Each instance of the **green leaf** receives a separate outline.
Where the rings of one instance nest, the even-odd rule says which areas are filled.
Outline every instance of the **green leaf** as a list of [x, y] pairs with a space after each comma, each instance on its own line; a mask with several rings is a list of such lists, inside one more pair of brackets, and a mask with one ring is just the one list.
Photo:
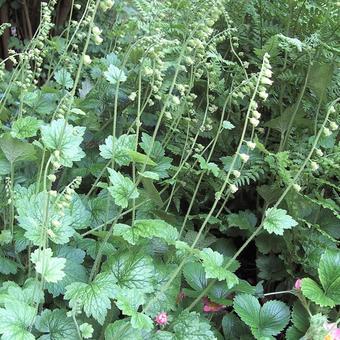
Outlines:
[[316, 94], [319, 99], [323, 98], [327, 89], [331, 82], [333, 75], [334, 69], [334, 65], [329, 63], [328, 64], [314, 63], [312, 67], [311, 66], [310, 74], [308, 80], [308, 85], [313, 91]]
[[60, 164], [66, 167], [73, 167], [73, 162], [80, 161], [85, 155], [80, 146], [83, 140], [83, 136], [85, 131], [85, 127], [78, 126], [74, 127], [66, 122], [64, 119], [60, 119], [54, 120], [48, 125], [41, 126], [42, 141], [45, 147], [51, 151], [59, 150], [60, 156], [58, 160]]
[[155, 282], [154, 287], [154, 292], [147, 295], [148, 301], [152, 300], [152, 303], [149, 307], [148, 311], [148, 315], [156, 315], [160, 313], [165, 311], [176, 310], [178, 305], [177, 304], [177, 299], [180, 292], [181, 280], [180, 276], [178, 276], [174, 279], [169, 287], [163, 293], [163, 288], [166, 283], [171, 279], [173, 274], [176, 269], [176, 265], [170, 264], [159, 264], [155, 266], [155, 273], [154, 278]]
[[149, 155], [156, 164], [147, 169], [153, 172], [158, 174], [160, 179], [168, 177], [168, 170], [171, 166], [171, 158], [165, 156], [165, 151], [160, 142], [156, 141], [153, 142], [153, 138], [145, 133], [142, 133], [142, 141], [140, 144], [141, 147], [145, 153], [145, 154]]
[[2, 334], [2, 339], [25, 340], [33, 340], [36, 338], [27, 330], [33, 323], [34, 319], [36, 315], [36, 310], [32, 307], [23, 302], [13, 299], [10, 301], [5, 301], [5, 308], [0, 308], [0, 334]]
[[120, 166], [125, 165], [129, 165], [132, 159], [128, 153], [135, 148], [136, 140], [136, 135], [129, 135], [123, 134], [119, 138], [115, 138], [114, 144], [113, 142], [113, 138], [114, 137], [110, 136], [105, 139], [105, 144], [99, 146], [100, 151], [100, 155], [105, 159], [113, 159]]
[[10, 174], [11, 170], [11, 166], [4, 153], [1, 150], [0, 155], [0, 176], [2, 176]]
[[262, 307], [260, 311], [259, 324], [256, 331], [258, 337], [263, 337], [275, 335], [279, 334], [286, 326], [288, 324], [290, 317], [290, 311], [287, 305], [280, 301], [272, 300], [265, 303]]
[[257, 219], [255, 214], [248, 210], [244, 211], [240, 211], [236, 214], [237, 213], [228, 214], [227, 219], [229, 227], [238, 227], [239, 229], [246, 230], [253, 230], [257, 222]]
[[108, 273], [99, 273], [91, 283], [74, 282], [66, 287], [66, 292], [64, 298], [68, 300], [71, 308], [83, 308], [88, 317], [93, 316], [102, 326], [104, 322], [107, 314], [107, 310], [111, 308], [111, 304], [110, 299], [115, 298], [115, 293], [117, 288], [115, 284], [116, 281], [114, 276]]
[[138, 243], [139, 237], [135, 232], [135, 229], [128, 225], [124, 224], [116, 224], [113, 230], [112, 236], [119, 236], [123, 238], [124, 240], [133, 245], [135, 245], [137, 241]]
[[145, 255], [141, 253], [135, 252], [128, 253], [123, 253], [117, 254], [109, 260], [108, 266], [114, 277], [117, 284], [120, 288], [130, 289], [134, 289], [139, 290], [146, 293], [151, 293], [154, 289], [154, 279], [155, 281], [154, 273], [155, 269], [151, 257]]
[[[30, 196], [28, 193], [22, 197], [18, 198], [15, 203], [17, 209], [18, 215], [17, 219], [20, 227], [26, 230], [25, 235], [26, 238], [33, 242], [33, 244], [39, 246], [44, 244], [45, 240], [44, 236], [47, 229], [47, 238], [57, 244], [64, 244], [68, 242], [70, 237], [74, 234], [74, 229], [70, 226], [72, 222], [70, 218], [66, 215], [62, 217], [59, 209], [57, 209], [56, 205], [50, 202], [49, 207], [49, 220], [47, 226], [45, 222], [45, 208], [48, 197], [47, 192], [42, 192], [37, 195], [34, 194]], [[56, 226], [52, 224], [53, 219], [60, 222], [60, 226]]]
[[144, 294], [140, 291], [135, 289], [126, 289], [118, 288], [116, 293], [115, 300], [116, 306], [121, 310], [123, 314], [129, 316], [133, 316], [137, 311], [140, 305], [144, 304], [145, 302], [145, 298]]
[[337, 306], [340, 304], [340, 250], [327, 250], [321, 257], [319, 266], [318, 270], [320, 281], [324, 290], [326, 296], [333, 300]]
[[235, 128], [235, 126], [230, 122], [226, 120], [224, 121], [223, 122], [223, 128], [227, 130], [231, 130]]
[[145, 331], [149, 331], [153, 329], [154, 325], [153, 324], [153, 320], [148, 316], [143, 313], [141, 313], [137, 312], [133, 314], [131, 318], [131, 324], [133, 328], [140, 329]]
[[69, 340], [77, 338], [77, 331], [74, 322], [71, 318], [66, 316], [66, 311], [60, 309], [56, 309], [52, 311], [46, 308], [36, 319], [35, 326], [38, 331], [42, 333], [47, 333], [38, 338], [41, 340]]
[[16, 274], [17, 272], [17, 268], [18, 266], [16, 262], [7, 258], [3, 257], [0, 257], [0, 273], [7, 275], [12, 274]]
[[210, 248], [205, 248], [201, 251], [200, 256], [203, 262], [203, 266], [205, 270], [206, 274], [206, 278], [215, 278], [221, 281], [226, 280], [229, 288], [231, 288], [239, 282], [237, 276], [230, 271], [224, 268], [224, 260], [223, 255], [215, 251]]
[[287, 273], [285, 269], [283, 261], [277, 256], [275, 255], [271, 255], [267, 256], [260, 256], [256, 259], [256, 263], [257, 267], [259, 270], [259, 275], [258, 273], [259, 278], [267, 280], [275, 281], [279, 281], [287, 276]]
[[105, 331], [105, 340], [122, 339], [126, 339], [143, 340], [143, 338], [140, 330], [133, 328], [128, 320], [124, 319], [122, 320], [118, 320], [113, 323], [108, 325]]
[[267, 302], [261, 307], [257, 299], [251, 295], [247, 294], [239, 294], [234, 299], [234, 309], [244, 323], [248, 325], [256, 339], [261, 339], [279, 334], [286, 326], [289, 322], [290, 314], [289, 308], [281, 301], [272, 300]]
[[12, 235], [10, 230], [2, 230], [0, 233], [0, 245], [3, 245], [11, 243], [13, 239]]
[[209, 323], [205, 319], [201, 318], [199, 314], [195, 312], [188, 312], [184, 311], [176, 318], [173, 324], [173, 328], [176, 336], [176, 340], [201, 340], [206, 339], [213, 340], [217, 340], [217, 339], [212, 331]]
[[11, 132], [12, 137], [20, 139], [23, 139], [31, 137], [36, 136], [37, 132], [39, 128], [42, 123], [42, 121], [37, 119], [37, 118], [29, 116], [27, 116], [23, 118], [19, 118], [13, 123], [12, 127]]
[[13, 282], [9, 281], [2, 286], [1, 290], [0, 298], [0, 302], [2, 305], [7, 303], [11, 303], [13, 301], [19, 301], [28, 305], [32, 305], [34, 303], [42, 303], [44, 300], [44, 295], [41, 290], [39, 281], [32, 278], [27, 279], [22, 287]]
[[176, 340], [176, 338], [175, 334], [171, 333], [167, 331], [159, 330], [158, 329], [154, 335], [153, 333], [152, 340]]
[[142, 172], [139, 172], [139, 175], [143, 176], [142, 177], [151, 179], [155, 180], [159, 180], [159, 176], [158, 174], [151, 171], [143, 171], [145, 172], [140, 173]]
[[330, 298], [326, 296], [324, 291], [323, 290], [316, 282], [309, 278], [306, 278], [302, 279], [302, 285], [301, 287], [303, 295], [309, 299], [313, 302], [321, 306], [326, 307], [333, 307], [335, 306], [335, 302]]
[[[147, 194], [150, 198], [158, 207], [162, 207], [163, 205], [163, 201], [160, 194], [155, 186], [151, 180], [147, 178], [142, 178], [141, 180], [143, 184], [143, 186]], [[159, 175], [157, 173], [157, 175], [159, 179]]]
[[57, 83], [61, 85], [67, 89], [71, 89], [73, 87], [74, 83], [72, 79], [71, 74], [65, 69], [63, 68], [55, 72], [54, 77]]
[[227, 313], [229, 314], [224, 315], [223, 319], [222, 320], [222, 326], [223, 332], [225, 339], [231, 340], [242, 339], [242, 336], [245, 336], [250, 334], [249, 330], [235, 314]]
[[306, 334], [300, 331], [294, 326], [291, 326], [287, 329], [286, 334], [286, 339], [289, 340], [295, 340], [303, 338], [303, 336]]
[[260, 303], [258, 301], [254, 296], [247, 294], [239, 294], [241, 295], [237, 295], [234, 299], [234, 307], [235, 311], [244, 323], [248, 325], [248, 326], [252, 328], [256, 328], [259, 324], [259, 314], [261, 307]]
[[[296, 104], [293, 105], [289, 106], [284, 110], [280, 116], [272, 119], [268, 121], [263, 126], [268, 127], [272, 129], [280, 131], [283, 135], [286, 132], [289, 127], [291, 118], [293, 114], [296, 110]], [[304, 128], [306, 128], [310, 127], [309, 121], [306, 117], [304, 119], [305, 113], [302, 109], [299, 109], [296, 113], [294, 121], [294, 126]]]
[[220, 171], [217, 165], [218, 164], [216, 164], [212, 162], [208, 162], [200, 155], [196, 155], [194, 156], [197, 160], [198, 159], [201, 169], [204, 170], [208, 171], [208, 173], [210, 172], [216, 177], [218, 177]]
[[94, 331], [93, 326], [87, 323], [84, 323], [79, 326], [79, 329], [83, 338], [87, 339], [92, 337]]
[[174, 244], [178, 237], [178, 233], [177, 229], [172, 226], [164, 221], [159, 219], [155, 220], [135, 220], [133, 229], [136, 235], [142, 237], [149, 238], [156, 237], [160, 238], [164, 240], [169, 244]]
[[0, 147], [4, 154], [6, 158], [10, 163], [14, 163], [18, 161], [31, 160], [35, 160], [35, 150], [33, 145], [27, 142], [24, 142], [14, 138], [8, 134], [4, 134], [0, 139]]
[[294, 327], [304, 334], [306, 333], [309, 327], [309, 315], [305, 307], [298, 301], [294, 303], [292, 314], [292, 320]]
[[133, 199], [138, 197], [139, 195], [138, 191], [134, 184], [128, 177], [124, 177], [121, 173], [109, 168], [108, 169], [110, 174], [109, 178], [112, 185], [108, 187], [108, 190], [112, 196], [116, 204], [123, 208], [127, 208], [129, 199]]
[[108, 70], [104, 72], [104, 75], [107, 81], [108, 81], [112, 84], [116, 84], [118, 82], [124, 82], [128, 79], [127, 78], [124, 72], [124, 71], [115, 66], [116, 65], [111, 64], [110, 66], [109, 64]]
[[319, 277], [322, 287], [319, 286], [316, 282], [309, 278], [304, 278], [302, 281], [302, 291], [305, 296], [312, 301], [317, 304], [321, 306], [326, 306], [333, 307], [340, 303], [340, 254], [339, 250], [326, 250], [321, 257], [318, 269]]
[[184, 265], [183, 270], [183, 275], [187, 283], [195, 290], [200, 291], [204, 289], [207, 285], [207, 280], [203, 266], [199, 263], [193, 262], [189, 262]]
[[47, 115], [51, 114], [56, 111], [57, 105], [57, 92], [53, 88], [50, 93], [49, 91], [44, 89], [38, 89], [32, 92], [25, 92], [23, 99], [24, 104], [31, 108], [31, 112], [37, 113], [41, 115]]
[[53, 297], [55, 297], [65, 293], [65, 287], [70, 284], [74, 282], [87, 282], [87, 272], [85, 266], [81, 265], [83, 261], [85, 256], [85, 252], [80, 249], [76, 249], [69, 246], [62, 246], [57, 248], [56, 253], [55, 253], [57, 257], [66, 259], [66, 262], [64, 270], [65, 275], [61, 280], [56, 283], [47, 283], [46, 287], [51, 295], [52, 293]]
[[91, 214], [89, 210], [88, 210], [78, 194], [74, 193], [73, 195], [72, 193], [72, 200], [70, 203], [69, 207], [65, 208], [64, 211], [65, 215], [67, 215], [71, 220], [71, 227], [75, 229], [83, 229], [87, 227], [91, 224]]
[[37, 273], [41, 274], [45, 281], [54, 283], [62, 280], [65, 275], [64, 270], [63, 272], [66, 262], [66, 258], [57, 258], [52, 256], [53, 254], [50, 248], [45, 249], [36, 249], [31, 255], [31, 260], [35, 265], [35, 269]]
[[129, 150], [128, 153], [131, 159], [136, 163], [144, 164], [153, 166], [157, 166], [157, 163], [156, 163], [152, 160], [146, 155], [139, 152], [133, 150]]
[[264, 229], [266, 229], [270, 234], [273, 233], [277, 235], [283, 235], [285, 229], [290, 229], [298, 224], [291, 216], [287, 215], [287, 211], [282, 209], [272, 208], [270, 208], [266, 210], [265, 214], [265, 218], [263, 223]]

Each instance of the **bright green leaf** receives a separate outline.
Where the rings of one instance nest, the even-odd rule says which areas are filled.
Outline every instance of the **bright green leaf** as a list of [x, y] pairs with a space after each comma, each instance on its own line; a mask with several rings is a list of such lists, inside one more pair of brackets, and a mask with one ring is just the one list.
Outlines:
[[224, 121], [223, 122], [223, 128], [227, 130], [231, 130], [235, 128], [235, 126], [230, 122], [226, 120]]
[[228, 214], [227, 219], [229, 227], [238, 227], [239, 229], [246, 230], [253, 230], [256, 224], [257, 220], [256, 215], [250, 211], [248, 210], [244, 210], [246, 211], [240, 211], [237, 213]]
[[288, 307], [281, 301], [272, 300], [265, 303], [262, 307], [254, 296], [247, 294], [239, 294], [234, 299], [234, 309], [243, 322], [249, 326], [256, 339], [261, 339], [279, 334], [284, 329], [288, 323], [290, 318], [290, 312]]
[[200, 291], [204, 289], [207, 285], [207, 280], [204, 268], [203, 267], [200, 263], [191, 262], [184, 264], [183, 271], [183, 275], [187, 283], [194, 289], [198, 291]]
[[195, 340], [206, 339], [213, 340], [217, 340], [217, 339], [211, 329], [211, 327], [207, 320], [201, 318], [199, 314], [195, 312], [188, 312], [184, 311], [175, 319], [173, 325], [173, 329], [175, 333], [175, 340], [189, 340], [187, 339]]
[[201, 251], [200, 256], [203, 262], [202, 263], [206, 273], [206, 278], [215, 278], [221, 281], [226, 280], [230, 289], [232, 287], [239, 282], [237, 276], [230, 271], [224, 268], [224, 260], [223, 255], [209, 248], [205, 248]]
[[131, 289], [136, 289], [146, 293], [151, 293], [154, 289], [154, 281], [155, 283], [154, 273], [155, 269], [151, 257], [142, 254], [137, 252], [127, 252], [125, 253], [115, 254], [109, 261], [108, 265], [111, 272], [115, 278], [117, 284], [120, 288]]
[[[26, 238], [33, 242], [33, 244], [39, 246], [43, 244], [45, 239], [44, 236], [46, 227], [48, 239], [57, 244], [64, 244], [68, 242], [70, 237], [74, 234], [74, 229], [70, 227], [72, 221], [68, 215], [61, 216], [60, 210], [57, 209], [56, 205], [49, 204], [49, 220], [47, 226], [45, 222], [45, 208], [48, 197], [47, 193], [42, 192], [37, 195], [33, 194], [30, 198], [29, 194], [17, 199], [15, 203], [18, 211], [18, 219], [20, 227], [26, 230], [25, 235]], [[56, 226], [51, 222], [55, 220], [59, 221], [61, 225]]]
[[48, 125], [41, 126], [42, 141], [45, 147], [51, 151], [59, 150], [60, 156], [58, 160], [60, 164], [66, 167], [72, 167], [73, 162], [80, 161], [85, 155], [80, 146], [83, 140], [83, 136], [85, 131], [85, 127], [76, 126], [74, 127], [66, 122], [64, 119], [60, 119], [54, 120]]
[[79, 326], [79, 329], [83, 338], [87, 339], [92, 337], [94, 331], [93, 326], [87, 323], [84, 323]]
[[144, 340], [143, 339], [143, 338], [140, 330], [133, 328], [128, 320], [124, 319], [122, 320], [117, 320], [113, 323], [108, 325], [105, 331], [105, 340], [122, 339]]
[[323, 287], [326, 296], [330, 298], [334, 301], [336, 305], [340, 304], [340, 250], [327, 250], [321, 257], [319, 266], [318, 270], [320, 281]]
[[63, 272], [66, 262], [66, 258], [61, 258], [53, 257], [52, 249], [47, 248], [42, 250], [37, 248], [31, 255], [31, 260], [35, 265], [36, 272], [40, 274], [46, 282], [50, 282], [54, 283], [62, 280], [65, 275], [64, 270]]
[[264, 229], [266, 229], [270, 234], [273, 233], [277, 235], [283, 235], [285, 229], [290, 229], [298, 224], [291, 216], [287, 215], [287, 211], [282, 209], [272, 208], [270, 208], [266, 210], [265, 214], [265, 218], [263, 224]]
[[70, 308], [77, 307], [83, 308], [88, 317], [93, 316], [100, 324], [104, 323], [107, 314], [107, 310], [111, 308], [111, 304], [110, 299], [115, 298], [116, 287], [115, 283], [116, 281], [113, 275], [106, 273], [99, 273], [91, 283], [75, 282], [67, 286], [64, 298], [69, 301]]
[[71, 74], [65, 69], [63, 68], [55, 72], [54, 77], [57, 83], [61, 85], [67, 89], [71, 89], [73, 87], [74, 83], [72, 79]]
[[138, 236], [148, 238], [156, 237], [160, 238], [164, 240], [169, 244], [173, 244], [178, 238], [178, 233], [177, 229], [172, 226], [164, 221], [159, 219], [157, 220], [136, 220], [133, 227], [134, 231]]
[[313, 302], [321, 306], [326, 307], [326, 306], [333, 307], [335, 306], [335, 302], [330, 298], [326, 296], [324, 291], [323, 290], [316, 282], [309, 278], [306, 278], [302, 279], [302, 285], [301, 287], [303, 295]]
[[65, 287], [70, 284], [74, 282], [87, 282], [87, 273], [86, 269], [82, 264], [85, 256], [85, 252], [80, 249], [76, 249], [69, 246], [63, 245], [65, 246], [58, 247], [55, 254], [58, 258], [65, 258], [66, 262], [64, 270], [65, 275], [61, 280], [56, 283], [47, 283], [46, 287], [51, 295], [52, 294], [54, 298], [55, 297], [65, 293]]
[[36, 136], [37, 132], [39, 128], [42, 123], [42, 121], [37, 119], [37, 118], [29, 116], [25, 116], [27, 117], [19, 118], [14, 122], [12, 126], [11, 133], [12, 137], [20, 139], [23, 139], [31, 137]]
[[8, 258], [2, 257], [0, 257], [0, 273], [3, 274], [7, 275], [10, 274], [16, 274], [17, 272], [17, 268], [18, 266], [16, 262]]
[[110, 177], [111, 186], [108, 187], [108, 190], [112, 196], [116, 204], [125, 209], [128, 205], [128, 201], [131, 199], [137, 198], [139, 195], [138, 191], [133, 182], [129, 178], [122, 175], [121, 173], [109, 168], [108, 170], [110, 174], [109, 179]]
[[35, 326], [38, 331], [42, 333], [46, 333], [38, 339], [45, 340], [69, 340], [77, 338], [77, 331], [74, 322], [71, 318], [66, 316], [66, 311], [59, 309], [55, 309], [52, 311], [46, 308], [36, 320]]
[[18, 161], [31, 160], [35, 160], [35, 150], [33, 145], [27, 142], [24, 142], [14, 138], [8, 134], [4, 134], [0, 139], [0, 147], [4, 154], [6, 158], [10, 163], [14, 163]]
[[154, 325], [153, 320], [148, 316], [143, 313], [142, 313], [137, 312], [133, 314], [131, 318], [131, 324], [133, 328], [140, 329], [145, 331], [149, 331], [153, 329]]
[[116, 65], [111, 64], [110, 66], [109, 64], [108, 70], [104, 72], [104, 75], [107, 81], [108, 81], [112, 84], [116, 84], [118, 82], [124, 82], [128, 79], [127, 78], [124, 72], [124, 71], [115, 66]]
[[115, 302], [117, 306], [122, 312], [125, 315], [130, 316], [134, 315], [137, 311], [140, 305], [144, 304], [145, 300], [145, 296], [144, 295], [141, 291], [134, 289], [126, 289], [118, 288], [116, 294], [115, 298]]
[[128, 135], [125, 134], [115, 139], [113, 144], [113, 138], [114, 137], [110, 136], [105, 139], [105, 144], [99, 146], [100, 151], [100, 155], [105, 159], [113, 159], [120, 166], [125, 165], [129, 165], [131, 158], [128, 151], [134, 150], [136, 142], [136, 135]]
[[36, 338], [29, 332], [29, 328], [33, 323], [34, 319], [36, 315], [36, 309], [20, 301], [13, 299], [5, 303], [5, 308], [0, 308], [0, 334], [2, 334], [2, 339], [11, 340], [33, 340]]

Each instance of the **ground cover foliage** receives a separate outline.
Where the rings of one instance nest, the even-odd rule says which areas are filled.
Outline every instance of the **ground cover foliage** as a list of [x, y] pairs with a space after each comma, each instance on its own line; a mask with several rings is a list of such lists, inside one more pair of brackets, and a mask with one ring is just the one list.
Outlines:
[[[121, 1], [99, 0], [75, 1], [64, 26], [54, 27], [56, 0], [41, 2], [40, 23], [30, 40], [12, 36], [8, 43], [8, 57], [0, 62], [0, 136], [0, 214], [1, 222], [0, 245], [0, 339], [150, 339], [157, 340], [250, 339], [327, 340], [340, 338], [338, 327], [340, 295], [339, 208], [340, 145], [338, 137], [339, 111], [339, 3], [331, 1], [136, 0]], [[2, 22], [1, 34], [11, 26]]]

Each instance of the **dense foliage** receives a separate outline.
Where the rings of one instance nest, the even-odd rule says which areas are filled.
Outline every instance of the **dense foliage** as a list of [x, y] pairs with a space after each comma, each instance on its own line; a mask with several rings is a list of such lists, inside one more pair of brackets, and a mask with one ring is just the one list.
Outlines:
[[[40, 23], [30, 41], [11, 36], [7, 59], [0, 61], [0, 170], [1, 180], [0, 215], [2, 227], [0, 237], [0, 333], [3, 340], [36, 339], [146, 339], [161, 340], [246, 339], [331, 340], [340, 339], [339, 318], [340, 289], [339, 212], [340, 143], [338, 138], [339, 110], [339, 3], [329, 0], [306, 1], [228, 0], [92, 0], [72, 2], [73, 8], [60, 34], [54, 28], [55, 0], [41, 3]], [[10, 28], [8, 24], [1, 23], [1, 34]]]

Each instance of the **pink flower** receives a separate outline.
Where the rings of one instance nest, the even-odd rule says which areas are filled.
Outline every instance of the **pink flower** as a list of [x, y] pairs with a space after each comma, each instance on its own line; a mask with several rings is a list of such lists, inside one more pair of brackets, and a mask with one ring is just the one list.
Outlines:
[[156, 316], [155, 321], [158, 325], [165, 325], [168, 321], [168, 317], [166, 312], [162, 312], [160, 313]]
[[340, 340], [340, 328], [337, 328], [337, 324], [335, 323], [325, 323], [324, 326], [325, 329], [330, 332], [326, 335], [325, 339], [330, 340]]
[[302, 280], [301, 279], [297, 279], [295, 282], [294, 287], [296, 290], [301, 290]]
[[218, 312], [224, 309], [225, 306], [220, 304], [215, 303], [211, 301], [206, 297], [204, 299], [203, 297], [203, 302], [204, 306], [203, 307], [203, 311], [209, 313]]

